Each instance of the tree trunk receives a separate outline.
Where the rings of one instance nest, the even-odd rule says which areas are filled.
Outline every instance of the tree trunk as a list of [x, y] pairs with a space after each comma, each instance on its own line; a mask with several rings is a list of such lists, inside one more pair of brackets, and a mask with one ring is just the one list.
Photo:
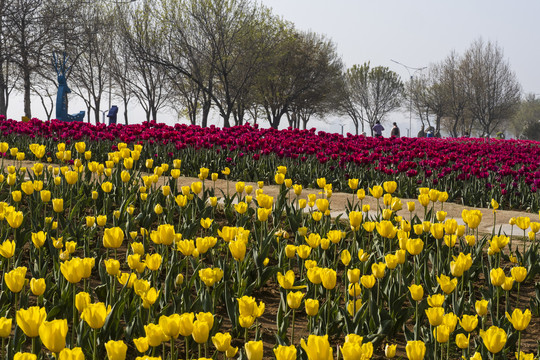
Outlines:
[[125, 125], [128, 125], [128, 102], [125, 97], [123, 101], [124, 105], [124, 119]]
[[209, 114], [211, 107], [211, 100], [208, 98], [207, 100], [204, 96], [203, 98], [202, 115], [202, 120], [201, 125], [204, 129], [205, 128], [208, 126], [208, 120]]
[[2, 115], [7, 116], [8, 100], [8, 96], [9, 96], [6, 79], [4, 77], [4, 62], [0, 60], [0, 115]]
[[23, 70], [24, 96], [24, 112], [26, 117], [31, 118], [31, 97], [30, 99], [31, 89], [30, 71], [28, 68], [28, 61], [25, 57], [23, 61], [24, 66]]

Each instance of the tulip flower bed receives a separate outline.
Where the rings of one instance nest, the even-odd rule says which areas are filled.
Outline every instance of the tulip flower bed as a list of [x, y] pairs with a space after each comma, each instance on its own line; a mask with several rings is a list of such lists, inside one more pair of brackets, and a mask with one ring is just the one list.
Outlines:
[[[0, 358], [81, 359], [204, 359], [208, 358], [347, 359], [392, 358], [398, 352], [409, 359], [514, 358], [514, 353], [523, 353], [521, 359], [532, 358], [534, 336], [539, 330], [538, 244], [536, 238], [540, 223], [524, 217], [513, 219], [513, 234], [478, 234], [481, 212], [472, 210], [462, 212], [463, 225], [445, 215], [444, 204], [452, 194], [423, 186], [414, 190], [424, 208], [422, 217], [413, 215], [414, 203], [403, 204], [399, 197], [401, 183], [390, 181], [365, 183], [355, 178], [339, 181], [354, 191], [343, 218], [331, 219], [333, 183], [321, 175], [308, 180], [321, 191], [306, 197], [293, 169], [279, 165], [257, 186], [227, 180], [227, 187], [217, 190], [214, 180], [243, 175], [227, 167], [238, 163], [211, 158], [225, 151], [205, 152], [189, 148], [160, 158], [163, 149], [174, 145], [147, 141], [142, 144], [112, 143], [117, 136], [110, 131], [111, 140], [61, 143], [53, 137], [9, 137], [10, 141], [0, 143], [0, 152], [15, 159], [43, 159], [49, 153], [62, 164], [56, 165], [37, 162], [27, 169], [15, 160], [0, 166], [0, 256], [3, 273], [0, 300]], [[179, 173], [196, 157], [198, 180], [187, 186], [178, 186]], [[280, 185], [279, 195], [272, 197], [265, 193], [265, 181]], [[377, 207], [371, 210], [363, 201], [367, 191], [377, 198]], [[318, 163], [313, 172], [331, 165]], [[491, 201], [494, 212], [499, 205]], [[52, 121], [50, 127], [63, 125]]]
[[[0, 119], [0, 131], [7, 142], [15, 142], [25, 150], [32, 141], [47, 145], [45, 157], [57, 162], [55, 144], [61, 139], [68, 144], [85, 140], [94, 160], [102, 163], [118, 142], [145, 144], [140, 157], [158, 160], [180, 158], [184, 160], [182, 171], [186, 176], [196, 176], [201, 163], [207, 165], [212, 173], [227, 167], [231, 168], [230, 179], [271, 182], [276, 166], [283, 165], [288, 167], [291, 176], [299, 185], [316, 187], [315, 178], [324, 177], [338, 190], [347, 189], [348, 178], [358, 178], [361, 184], [381, 183], [385, 181], [396, 181], [398, 185], [397, 195], [403, 197], [415, 197], [417, 187], [444, 188], [450, 195], [450, 199], [471, 206], [487, 207], [493, 197], [506, 208], [540, 210], [540, 200], [536, 192], [540, 182], [539, 156], [540, 147], [537, 142], [512, 140], [405, 138], [394, 139], [348, 136], [314, 131], [261, 129], [248, 125], [224, 129], [213, 127], [203, 128], [178, 124], [174, 126], [149, 122], [138, 125], [95, 126], [85, 123], [44, 122], [34, 119], [26, 123]], [[141, 162], [138, 169], [145, 168]]]

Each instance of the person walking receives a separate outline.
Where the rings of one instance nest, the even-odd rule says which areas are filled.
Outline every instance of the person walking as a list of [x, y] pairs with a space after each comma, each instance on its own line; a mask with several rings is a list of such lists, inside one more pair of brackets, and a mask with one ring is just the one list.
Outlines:
[[393, 128], [391, 130], [391, 136], [398, 137], [399, 139], [400, 135], [400, 131], [399, 127], [398, 127], [396, 122], [393, 123]]
[[385, 130], [383, 126], [380, 123], [380, 121], [376, 121], [376, 123], [373, 127], [373, 130], [375, 137], [381, 137], [382, 135], [382, 131], [384, 131]]

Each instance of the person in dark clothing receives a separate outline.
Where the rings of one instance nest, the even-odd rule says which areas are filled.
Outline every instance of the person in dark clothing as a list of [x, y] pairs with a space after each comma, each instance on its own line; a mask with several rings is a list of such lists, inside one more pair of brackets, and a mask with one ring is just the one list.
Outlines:
[[396, 122], [393, 123], [393, 128], [391, 130], [391, 134], [389, 135], [396, 137], [400, 137], [400, 131], [399, 127], [398, 127]]
[[384, 131], [384, 127], [380, 124], [380, 121], [376, 121], [376, 123], [373, 127], [372, 129], [376, 137], [381, 137], [382, 135], [382, 131]]

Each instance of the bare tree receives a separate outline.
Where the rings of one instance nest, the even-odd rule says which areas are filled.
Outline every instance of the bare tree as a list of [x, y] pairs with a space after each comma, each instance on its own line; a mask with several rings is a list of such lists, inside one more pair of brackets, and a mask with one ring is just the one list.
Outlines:
[[467, 111], [468, 101], [466, 93], [465, 80], [463, 74], [461, 60], [458, 54], [452, 51], [448, 57], [441, 64], [442, 69], [441, 84], [446, 95], [445, 118], [444, 124], [449, 132], [453, 137], [457, 137], [467, 131], [465, 128], [465, 119]]
[[8, 11], [11, 5], [11, 0], [0, 0], [0, 115], [6, 116], [9, 103], [9, 97], [14, 87], [14, 83], [12, 67], [15, 65], [10, 60], [13, 49], [13, 43], [12, 39], [8, 34], [8, 29], [6, 28], [7, 16]]
[[10, 56], [10, 61], [16, 65], [21, 75], [23, 81], [22, 90], [24, 97], [24, 112], [26, 117], [31, 117], [31, 98], [32, 76], [44, 63], [49, 64], [49, 59], [44, 50], [50, 43], [54, 42], [53, 33], [51, 30], [54, 25], [54, 17], [56, 13], [54, 9], [56, 2], [48, 2], [41, 0], [12, 0], [9, 5], [5, 10], [2, 23], [2, 29], [3, 35], [8, 37], [12, 41], [14, 46]]
[[357, 104], [362, 120], [368, 122], [373, 136], [373, 127], [377, 121], [382, 121], [386, 114], [399, 108], [404, 86], [397, 74], [386, 67], [379, 66], [374, 68], [370, 68], [370, 63], [366, 63], [361, 66], [355, 65], [351, 68], [347, 70], [346, 81], [348, 81], [352, 94], [353, 101]]
[[515, 74], [511, 69], [509, 64], [504, 58], [502, 49], [497, 44], [476, 40], [466, 52], [463, 58], [462, 67], [465, 80], [465, 88], [469, 103], [469, 110], [474, 120], [478, 122], [484, 136], [491, 136], [496, 129], [501, 129], [515, 112], [519, 103], [521, 88]]
[[298, 127], [301, 117], [305, 126], [311, 115], [316, 113], [320, 115], [328, 111], [333, 92], [338, 91], [342, 86], [341, 82], [342, 62], [336, 52], [334, 43], [324, 37], [311, 32], [305, 33], [297, 32], [283, 24], [284, 27], [275, 50], [269, 59], [267, 67], [261, 74], [257, 85], [258, 101], [266, 111], [268, 121], [273, 128], [277, 128], [283, 115], [287, 114], [291, 127]]

